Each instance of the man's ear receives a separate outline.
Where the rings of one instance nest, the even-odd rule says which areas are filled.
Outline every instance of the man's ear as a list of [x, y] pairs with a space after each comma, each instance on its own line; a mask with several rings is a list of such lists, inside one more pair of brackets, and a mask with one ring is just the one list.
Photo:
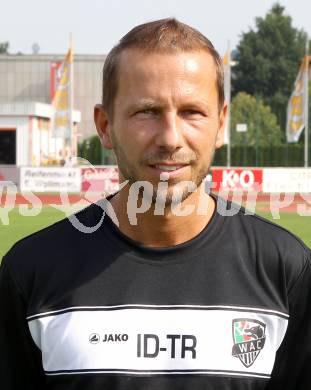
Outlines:
[[109, 123], [107, 111], [105, 109], [102, 104], [96, 104], [94, 108], [94, 120], [98, 135], [99, 135], [100, 140], [103, 147], [109, 149], [113, 149], [113, 146], [111, 141], [110, 132], [110, 125]]
[[226, 123], [228, 112], [228, 106], [225, 102], [224, 105], [219, 115], [219, 127], [216, 138], [216, 143], [215, 145], [216, 149], [220, 148], [224, 143], [224, 134]]

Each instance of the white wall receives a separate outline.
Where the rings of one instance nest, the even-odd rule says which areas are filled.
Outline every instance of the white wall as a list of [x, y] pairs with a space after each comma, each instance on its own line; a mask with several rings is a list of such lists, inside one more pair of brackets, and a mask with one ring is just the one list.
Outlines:
[[28, 117], [12, 117], [8, 116], [6, 117], [4, 116], [0, 118], [0, 128], [16, 128], [16, 165], [20, 166], [25, 165], [30, 165], [32, 161], [29, 161], [29, 136]]

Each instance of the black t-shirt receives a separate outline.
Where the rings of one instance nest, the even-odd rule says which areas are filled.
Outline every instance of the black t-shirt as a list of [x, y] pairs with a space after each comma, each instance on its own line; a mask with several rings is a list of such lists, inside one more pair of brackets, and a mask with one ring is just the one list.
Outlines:
[[[89, 227], [89, 233], [82, 233], [67, 218], [18, 242], [3, 259], [0, 276], [0, 374], [1, 388], [8, 390], [109, 390], [176, 390], [188, 389], [227, 390], [306, 390], [311, 388], [311, 274], [310, 251], [291, 233], [257, 216], [249, 215], [218, 198], [218, 207], [209, 223], [199, 235], [183, 244], [166, 248], [149, 248], [123, 235], [107, 215], [103, 218], [103, 209], [93, 204], [75, 215], [82, 225]], [[233, 207], [233, 216], [224, 216], [224, 209]], [[97, 229], [91, 229], [97, 224], [101, 226]]]

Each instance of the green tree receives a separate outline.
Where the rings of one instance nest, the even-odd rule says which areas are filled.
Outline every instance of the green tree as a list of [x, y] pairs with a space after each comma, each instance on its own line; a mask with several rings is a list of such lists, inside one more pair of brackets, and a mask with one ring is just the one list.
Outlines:
[[116, 159], [114, 154], [111, 150], [103, 149], [99, 138], [96, 134], [86, 139], [78, 144], [78, 156], [84, 158], [94, 165], [99, 165], [103, 164], [108, 165], [116, 165]]
[[284, 7], [276, 3], [263, 19], [260, 17], [256, 18], [256, 28], [242, 34], [241, 40], [237, 48], [235, 59], [237, 63], [232, 70], [233, 78], [232, 82], [233, 86], [233, 95], [243, 91], [249, 94], [260, 96], [271, 108], [276, 115], [283, 130], [285, 129], [287, 103], [292, 91], [294, 81], [298, 72], [299, 66], [304, 54], [306, 38], [306, 33], [293, 27], [291, 17], [284, 14]]
[[1, 43], [0, 41], [0, 54], [8, 54], [9, 44], [8, 42], [3, 42]]
[[[270, 107], [263, 103], [262, 99], [251, 96], [244, 92], [240, 92], [233, 98], [231, 106], [231, 142], [232, 146], [246, 144], [255, 146], [264, 146], [279, 145], [282, 143], [283, 135], [277, 121], [276, 115], [272, 113]], [[236, 124], [243, 123], [247, 124], [248, 129], [246, 133], [240, 133], [236, 131]]]

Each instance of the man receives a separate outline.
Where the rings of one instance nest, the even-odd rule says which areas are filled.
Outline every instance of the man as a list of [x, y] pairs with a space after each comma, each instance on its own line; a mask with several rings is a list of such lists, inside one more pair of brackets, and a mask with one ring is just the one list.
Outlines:
[[[310, 251], [293, 235], [263, 219], [237, 211], [234, 216], [226, 216], [227, 203], [205, 192], [204, 184], [215, 150], [221, 146], [227, 107], [224, 102], [221, 60], [210, 42], [196, 30], [173, 19], [167, 19], [141, 25], [130, 31], [108, 55], [103, 72], [103, 103], [95, 107], [95, 123], [103, 146], [114, 150], [119, 165], [121, 188], [117, 194], [78, 213], [76, 217], [85, 229], [77, 229], [66, 219], [17, 243], [4, 258], [1, 270], [0, 292], [1, 308], [1, 384], [5, 390], [82, 389], [164, 389], [305, 390], [311, 387], [311, 338]], [[88, 228], [101, 225], [90, 234]], [[110, 216], [103, 218], [103, 208]]]

